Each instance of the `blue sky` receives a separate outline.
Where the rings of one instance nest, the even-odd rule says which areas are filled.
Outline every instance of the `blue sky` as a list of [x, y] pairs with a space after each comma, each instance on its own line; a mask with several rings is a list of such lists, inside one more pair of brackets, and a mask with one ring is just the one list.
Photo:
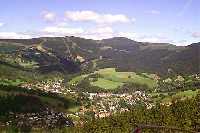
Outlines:
[[64, 36], [71, 35], [95, 39], [108, 38], [118, 36], [124, 36], [138, 41], [153, 42], [166, 42], [178, 45], [187, 45], [191, 43], [200, 41], [200, 7], [199, 9], [200, 1], [198, 0], [0, 0], [0, 38], [28, 38], [44, 36]]

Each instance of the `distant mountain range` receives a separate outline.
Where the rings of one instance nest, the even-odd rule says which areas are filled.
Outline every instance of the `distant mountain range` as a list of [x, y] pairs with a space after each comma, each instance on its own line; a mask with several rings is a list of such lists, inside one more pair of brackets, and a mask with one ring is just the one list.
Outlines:
[[156, 73], [160, 75], [173, 74], [192, 74], [200, 72], [200, 43], [195, 43], [188, 46], [176, 46], [171, 44], [163, 43], [150, 43], [138, 42], [122, 37], [116, 37], [108, 39], [100, 40], [93, 40], [70, 36], [71, 37], [54, 37], [50, 38], [46, 37], [30, 39], [0, 39], [0, 64], [7, 65], [10, 67], [14, 67], [18, 69], [29, 71], [37, 71], [45, 73], [56, 71], [67, 73], [74, 73], [82, 71], [93, 70], [100, 68], [111, 67], [115, 67], [119, 71], [132, 71], [147, 72]]

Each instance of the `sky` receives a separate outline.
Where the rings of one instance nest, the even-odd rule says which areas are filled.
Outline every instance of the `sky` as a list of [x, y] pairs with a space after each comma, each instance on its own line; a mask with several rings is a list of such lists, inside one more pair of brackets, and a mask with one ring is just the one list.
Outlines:
[[98, 40], [113, 37], [126, 37], [137, 41], [163, 43], [171, 43], [177, 45], [188, 45], [196, 42], [200, 42], [200, 0], [0, 0], [0, 38], [27, 38], [44, 37], [67, 36], [76, 36]]

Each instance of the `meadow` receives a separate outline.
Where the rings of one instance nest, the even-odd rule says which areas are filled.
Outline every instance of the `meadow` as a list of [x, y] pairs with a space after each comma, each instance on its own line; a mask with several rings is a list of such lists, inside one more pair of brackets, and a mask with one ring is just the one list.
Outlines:
[[150, 94], [150, 95], [153, 99], [153, 100], [155, 103], [159, 101], [164, 104], [171, 103], [173, 99], [181, 99], [183, 100], [188, 98], [189, 99], [195, 97], [196, 97], [196, 94], [197, 96], [199, 90], [198, 89], [196, 90], [190, 90], [175, 92], [175, 93], [171, 95], [167, 92], [153, 93]]
[[143, 85], [147, 85], [149, 88], [153, 88], [157, 86], [157, 83], [155, 79], [153, 79], [152, 74], [143, 73], [129, 72], [117, 72], [115, 68], [105, 68], [103, 69], [99, 69], [99, 70], [89, 74], [85, 75], [83, 75], [77, 76], [72, 79], [67, 83], [72, 84], [77, 83], [79, 82], [85, 78], [92, 74], [96, 74], [100, 75], [96, 81], [92, 81], [92, 79], [90, 83], [92, 86], [97, 86], [104, 89], [115, 89], [121, 86], [126, 83], [134, 83]]

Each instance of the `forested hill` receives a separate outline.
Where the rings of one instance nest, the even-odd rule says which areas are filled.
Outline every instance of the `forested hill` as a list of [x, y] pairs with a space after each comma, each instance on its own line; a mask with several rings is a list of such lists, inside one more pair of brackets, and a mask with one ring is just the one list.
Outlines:
[[47, 72], [58, 71], [64, 73], [74, 73], [78, 72], [91, 70], [99, 68], [111, 67], [115, 67], [119, 71], [143, 71], [147, 72], [156, 73], [160, 75], [173, 74], [190, 74], [199, 73], [199, 64], [200, 60], [199, 55], [200, 47], [200, 43], [192, 44], [188, 46], [176, 46], [171, 44], [163, 43], [150, 43], [138, 42], [122, 37], [117, 37], [108, 39], [100, 40], [95, 40], [87, 39], [76, 37], [70, 36], [72, 37], [56, 37], [48, 38], [46, 37], [30, 39], [0, 39], [0, 63], [6, 65], [21, 69], [34, 71]]

